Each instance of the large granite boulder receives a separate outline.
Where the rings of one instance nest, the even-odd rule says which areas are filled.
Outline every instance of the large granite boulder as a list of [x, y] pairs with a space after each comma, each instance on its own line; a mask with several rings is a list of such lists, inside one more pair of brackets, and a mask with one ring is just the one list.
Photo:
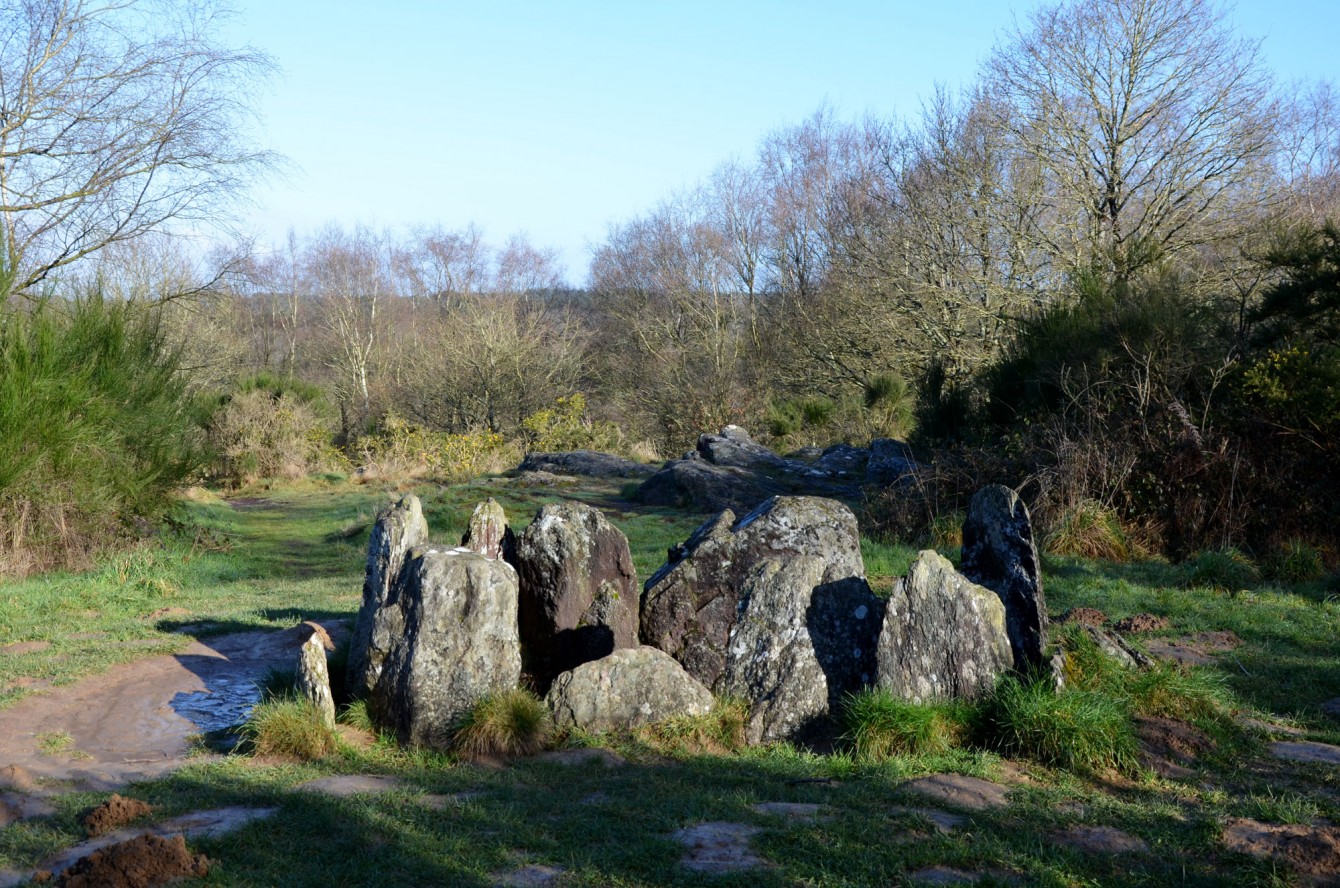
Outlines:
[[645, 584], [641, 604], [641, 641], [671, 654], [695, 678], [716, 692], [725, 666], [728, 641], [738, 616], [746, 577], [764, 558], [787, 558], [809, 554], [823, 559], [824, 569], [811, 586], [864, 576], [856, 518], [849, 508], [837, 501], [814, 497], [773, 497], [738, 521], [729, 509], [701, 525], [684, 544], [671, 551], [668, 562]]
[[688, 675], [675, 660], [663, 652], [646, 645], [617, 650], [603, 658], [583, 664], [558, 676], [546, 696], [546, 702], [558, 727], [574, 727], [593, 732], [632, 728], [677, 716], [706, 714], [714, 703], [709, 690]]
[[376, 682], [384, 651], [371, 648], [371, 638], [375, 614], [384, 604], [393, 585], [402, 569], [409, 550], [428, 541], [428, 529], [419, 499], [412, 494], [406, 494], [393, 506], [383, 511], [376, 520], [370, 534], [361, 605], [352, 635], [346, 670], [346, 683], [350, 694], [358, 698], [365, 696]]
[[578, 450], [562, 452], [528, 452], [516, 471], [521, 472], [547, 472], [555, 475], [584, 476], [604, 478], [635, 478], [646, 477], [654, 473], [658, 467], [639, 463], [616, 455], [590, 450]]
[[517, 574], [509, 564], [462, 549], [414, 548], [386, 603], [376, 614], [372, 635], [374, 648], [386, 651], [367, 702], [371, 719], [381, 728], [394, 731], [402, 743], [444, 749], [449, 745], [456, 722], [487, 693], [514, 689], [520, 681], [521, 663], [517, 626]]
[[875, 677], [877, 638], [882, 623], [883, 603], [859, 576], [826, 583], [829, 564], [823, 556], [803, 555], [787, 557], [767, 557], [756, 563], [744, 579], [737, 620], [730, 633], [721, 686], [723, 695], [744, 699], [748, 707], [746, 739], [753, 744], [779, 740], [804, 741], [819, 739], [828, 729], [845, 696], [871, 684]]
[[526, 668], [542, 694], [556, 676], [583, 663], [604, 657], [616, 650], [638, 644], [638, 597], [637, 580], [627, 539], [621, 531], [605, 519], [599, 511], [581, 502], [544, 505], [530, 526], [519, 536], [512, 559], [520, 580], [520, 632]]
[[1003, 603], [994, 592], [971, 582], [957, 572], [948, 560], [930, 550], [921, 552], [907, 576], [896, 583], [889, 598], [878, 643], [878, 685], [899, 698], [918, 703], [980, 696], [991, 692], [999, 676], [1012, 667], [1013, 659]]
[[491, 497], [477, 505], [473, 511], [466, 531], [462, 539], [461, 546], [489, 558], [495, 559], [507, 557], [515, 548], [515, 536], [508, 525], [506, 513], [498, 502]]
[[994, 591], [1004, 604], [1007, 628], [1012, 648], [1015, 668], [1021, 671], [1035, 671], [1044, 668], [1043, 651], [1046, 645], [1047, 616], [1040, 572], [1040, 564], [1027, 508], [1015, 491], [1002, 485], [990, 485], [978, 491], [971, 501], [962, 532], [961, 572], [971, 581]]
[[918, 468], [905, 444], [889, 439], [877, 439], [866, 449], [839, 442], [825, 449], [806, 448], [783, 457], [753, 440], [747, 431], [737, 426], [727, 426], [718, 434], [701, 435], [694, 449], [678, 460], [672, 460], [643, 483], [635, 497], [641, 503], [716, 511], [728, 509], [738, 512], [751, 510], [761, 501], [777, 495], [810, 495], [851, 500], [859, 499], [866, 486], [884, 487], [904, 480]]
[[774, 478], [755, 474], [744, 468], [719, 466], [697, 457], [696, 453], [689, 458], [672, 461], [640, 486], [634, 498], [645, 505], [718, 511], [723, 510], [747, 511], [769, 497], [785, 493], [787, 488]]

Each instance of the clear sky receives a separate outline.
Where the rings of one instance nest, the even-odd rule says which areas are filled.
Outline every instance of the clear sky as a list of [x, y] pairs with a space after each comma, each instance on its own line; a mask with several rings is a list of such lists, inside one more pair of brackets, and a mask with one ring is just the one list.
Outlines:
[[[538, 245], [559, 248], [574, 284], [584, 280], [589, 245], [602, 239], [609, 225], [647, 209], [677, 188], [693, 184], [726, 158], [750, 158], [767, 131], [800, 121], [826, 102], [842, 117], [914, 113], [936, 84], [966, 85], [1002, 30], [1039, 4], [1037, 0], [731, 0], [530, 0], [526, 2], [435, 0], [236, 0], [230, 39], [269, 52], [283, 70], [262, 100], [265, 144], [290, 158], [293, 168], [258, 191], [249, 224], [262, 242], [278, 243], [290, 227], [305, 234], [328, 222], [400, 228], [478, 224], [494, 244], [522, 230]], [[1340, 30], [1340, 0], [1240, 0], [1230, 16], [1244, 35], [1262, 39], [1266, 61], [1281, 79], [1340, 79], [1335, 46]]]

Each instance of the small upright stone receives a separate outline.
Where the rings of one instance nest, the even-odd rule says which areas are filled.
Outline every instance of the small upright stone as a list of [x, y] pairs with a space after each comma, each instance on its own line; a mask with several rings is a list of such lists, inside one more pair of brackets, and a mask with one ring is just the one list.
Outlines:
[[1004, 604], [1007, 628], [1012, 649], [1015, 668], [1024, 672], [1043, 669], [1047, 619], [1040, 572], [1040, 565], [1027, 508], [1016, 492], [1002, 485], [990, 485], [978, 491], [972, 499], [962, 533], [963, 538], [961, 572], [970, 580], [995, 592]]
[[907, 577], [896, 583], [889, 597], [878, 645], [878, 686], [903, 699], [918, 703], [979, 696], [991, 692], [999, 676], [1011, 667], [1013, 660], [1004, 607], [999, 597], [990, 590], [972, 583], [955, 571], [951, 562], [929, 549], [919, 554]]
[[297, 673], [297, 689], [301, 696], [313, 703], [320, 712], [323, 725], [328, 729], [333, 730], [335, 726], [335, 707], [329, 679], [326, 649], [323, 633], [314, 631], [300, 649]]
[[427, 541], [428, 530], [419, 499], [412, 494], [406, 494], [397, 504], [379, 514], [370, 535], [362, 602], [352, 635], [347, 670], [347, 682], [351, 695], [364, 697], [376, 682], [384, 651], [372, 648], [372, 635], [375, 615], [385, 602], [404, 565], [409, 550]]
[[474, 508], [467, 530], [462, 539], [461, 546], [491, 559], [505, 558], [515, 547], [515, 537], [509, 526], [505, 512], [500, 504], [491, 497]]

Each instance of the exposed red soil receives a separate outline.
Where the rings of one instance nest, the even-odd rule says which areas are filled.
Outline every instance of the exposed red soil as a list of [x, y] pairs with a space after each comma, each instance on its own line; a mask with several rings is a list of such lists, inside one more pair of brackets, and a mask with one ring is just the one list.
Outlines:
[[79, 860], [56, 878], [55, 884], [64, 888], [151, 888], [187, 878], [200, 878], [209, 874], [209, 860], [202, 854], [192, 855], [181, 835], [165, 838], [146, 833], [139, 837], [103, 848]]
[[1185, 778], [1193, 773], [1190, 768], [1198, 758], [1214, 748], [1213, 740], [1192, 725], [1166, 718], [1138, 717], [1135, 725], [1142, 761], [1159, 775], [1166, 778]]
[[106, 834], [152, 813], [152, 808], [146, 803], [137, 799], [124, 797], [114, 793], [110, 798], [85, 814], [80, 820], [90, 838]]
[[1108, 621], [1106, 615], [1100, 609], [1089, 607], [1077, 607], [1069, 610], [1061, 616], [1059, 622], [1101, 627]]
[[1223, 842], [1230, 850], [1258, 857], [1284, 860], [1298, 872], [1320, 879], [1325, 884], [1335, 884], [1340, 872], [1340, 828], [1328, 825], [1320, 826], [1301, 824], [1267, 824], [1247, 819], [1230, 819], [1224, 829]]
[[1115, 630], [1122, 633], [1135, 633], [1159, 631], [1167, 629], [1171, 624], [1167, 618], [1147, 613], [1140, 613], [1119, 620], [1114, 625]]

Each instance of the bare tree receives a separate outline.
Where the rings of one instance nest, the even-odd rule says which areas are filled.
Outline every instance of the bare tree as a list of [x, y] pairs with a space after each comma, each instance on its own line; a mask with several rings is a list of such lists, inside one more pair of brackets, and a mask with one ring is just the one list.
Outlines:
[[1257, 44], [1237, 37], [1225, 20], [1225, 13], [1211, 0], [1070, 0], [1036, 10], [1027, 28], [1017, 26], [995, 50], [983, 70], [998, 128], [1010, 137], [1015, 149], [1034, 161], [1045, 174], [1051, 211], [1039, 229], [1058, 262], [1081, 265], [1098, 262], [1125, 277], [1160, 257], [1173, 255], [1229, 234], [1234, 229], [1227, 210], [1253, 181], [1259, 181], [1271, 158], [1274, 109], [1271, 78], [1261, 65]]
[[228, 49], [218, 42], [221, 8], [212, 0], [31, 0], [3, 5], [0, 20], [0, 298], [35, 292], [56, 270], [117, 242], [131, 240], [170, 221], [213, 224], [273, 157], [246, 144], [257, 78], [268, 77], [272, 62], [258, 51]]

